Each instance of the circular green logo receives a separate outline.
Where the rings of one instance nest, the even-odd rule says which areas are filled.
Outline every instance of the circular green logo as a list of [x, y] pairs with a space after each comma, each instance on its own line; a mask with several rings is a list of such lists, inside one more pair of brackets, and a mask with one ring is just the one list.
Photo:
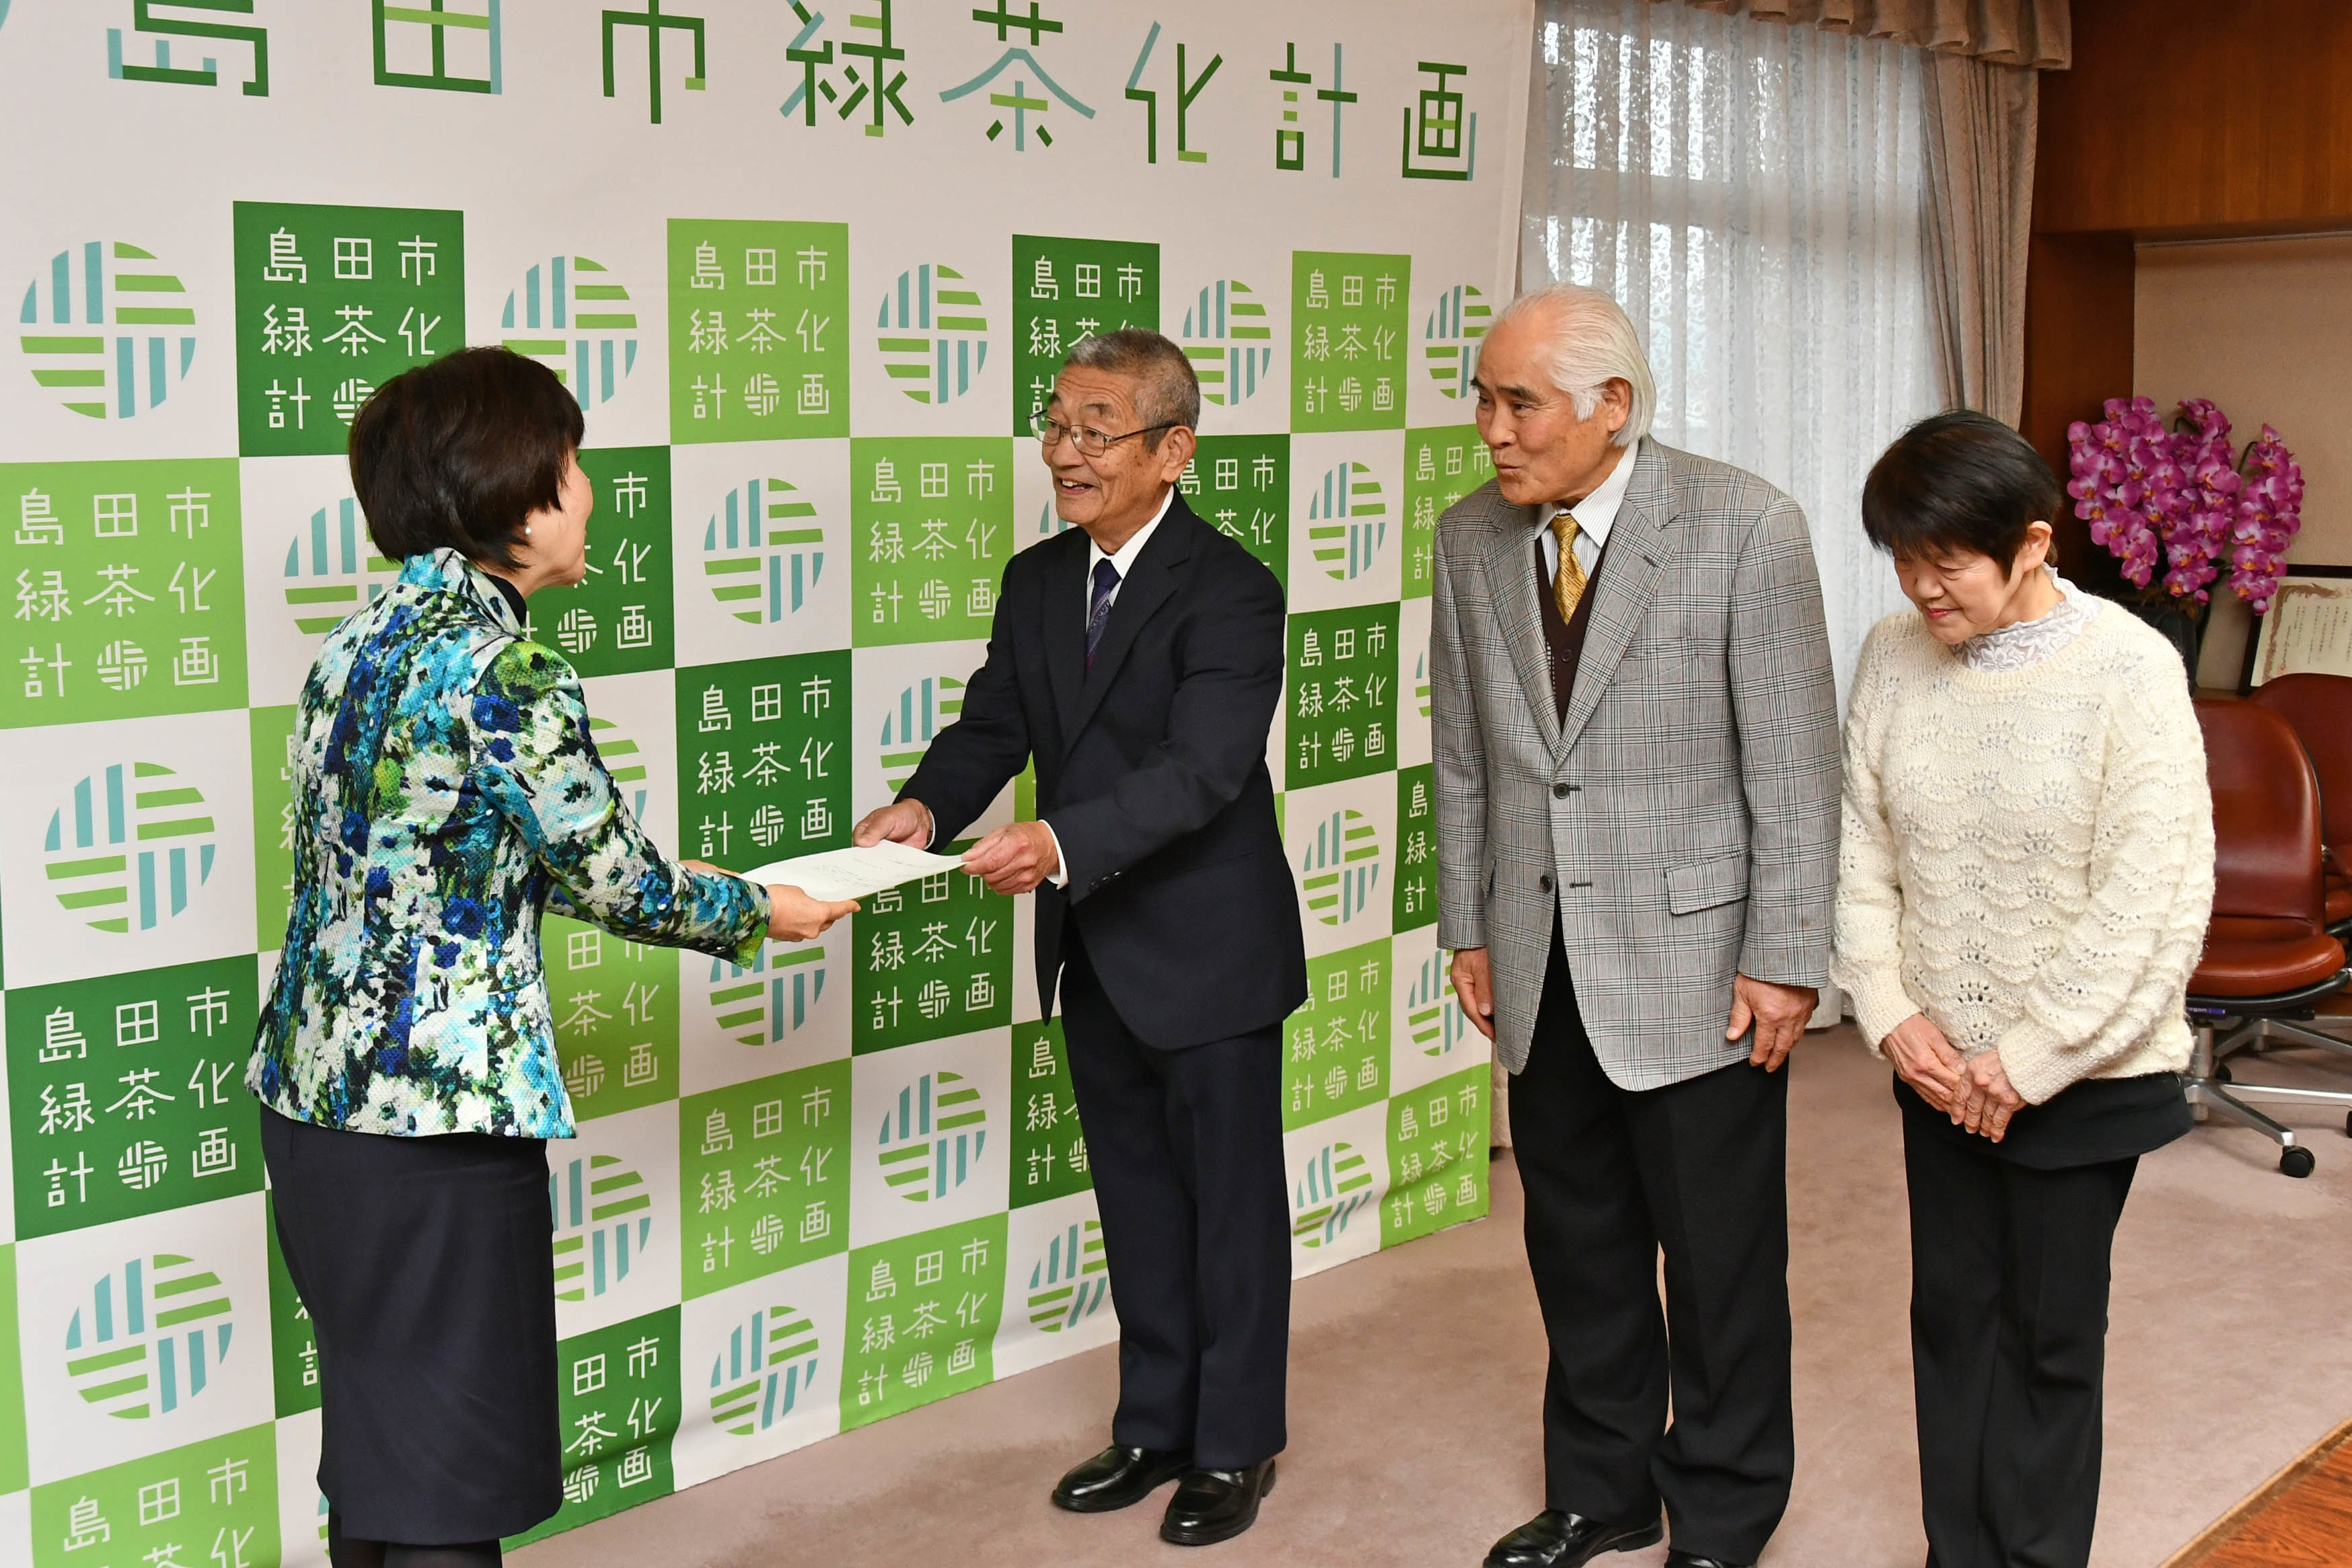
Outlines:
[[715, 1427], [743, 1437], [765, 1431], [793, 1412], [817, 1375], [820, 1346], [817, 1331], [807, 1314], [789, 1305], [772, 1305], [756, 1311], [730, 1329], [725, 1345], [715, 1354], [709, 1376], [709, 1406]]
[[1348, 925], [1367, 907], [1377, 887], [1381, 851], [1376, 828], [1370, 819], [1353, 809], [1341, 809], [1318, 821], [1299, 862], [1309, 913], [1327, 926]]
[[343, 497], [316, 510], [289, 542], [283, 563], [283, 599], [297, 630], [308, 636], [322, 635], [365, 604], [373, 604], [398, 577], [402, 563], [378, 554], [352, 497]]
[[21, 298], [19, 342], [37, 384], [49, 392], [67, 410], [94, 419], [129, 419], [160, 406], [188, 373], [196, 351], [196, 315], [184, 283], [153, 254], [126, 242], [89, 240], [54, 254], [45, 273], [31, 279]]
[[67, 1374], [79, 1396], [115, 1418], [138, 1420], [171, 1413], [205, 1393], [230, 1354], [234, 1325], [231, 1297], [218, 1277], [186, 1256], [166, 1253], [132, 1258], [96, 1281], [79, 1301], [68, 1322], [65, 1343]]
[[1346, 1141], [1326, 1145], [1309, 1161], [1293, 1188], [1293, 1236], [1304, 1247], [1313, 1249], [1332, 1245], [1345, 1230], [1355, 1215], [1372, 1202], [1372, 1176], [1364, 1155]]
[[900, 274], [882, 300], [877, 319], [877, 342], [887, 374], [904, 394], [917, 402], [942, 404], [969, 392], [984, 369], [989, 346], [988, 325], [980, 296], [956, 270], [940, 264], [925, 264]]
[[1272, 356], [1272, 330], [1266, 308], [1245, 284], [1236, 279], [1220, 279], [1202, 287], [1187, 310], [1181, 330], [1185, 354], [1192, 362], [1204, 401], [1218, 406], [1235, 406], [1255, 394], [1268, 375]]
[[1078, 1324], [1100, 1310], [1108, 1298], [1108, 1268], [1099, 1220], [1088, 1219], [1072, 1224], [1055, 1235], [1033, 1265], [1028, 1286], [1027, 1307], [1031, 1325], [1041, 1333], [1057, 1333]]
[[68, 800], [51, 814], [44, 843], [45, 876], [59, 904], [94, 929], [113, 934], [149, 930], [186, 912], [196, 891], [207, 882], [216, 856], [215, 825], [201, 790], [168, 767], [142, 761], [114, 763], [75, 782]]
[[877, 1141], [878, 1161], [888, 1188], [908, 1201], [919, 1203], [944, 1197], [971, 1177], [984, 1149], [987, 1115], [977, 1088], [958, 1072], [943, 1070], [922, 1075], [899, 1091], [895, 1106], [882, 1118]]
[[818, 584], [824, 562], [824, 538], [814, 506], [787, 480], [771, 477], [751, 479], [727, 492], [722, 505], [708, 517], [702, 546], [705, 582], [720, 610], [746, 624], [775, 624], [803, 610]]
[[557, 1299], [576, 1303], [604, 1294], [627, 1278], [650, 1240], [652, 1197], [641, 1175], [615, 1155], [576, 1155], [551, 1169], [549, 1181], [554, 1230], [553, 1249]]
[[[633, 371], [637, 350], [637, 317], [628, 291], [603, 265], [588, 257], [556, 255], [528, 268], [522, 283], [507, 296], [501, 319], [502, 347], [545, 363], [568, 386], [583, 411], [610, 402]], [[770, 326], [767, 337], [781, 342]], [[761, 329], [755, 319], [751, 330]]]
[[1464, 283], [1442, 292], [1425, 320], [1423, 354], [1426, 370], [1445, 397], [1465, 400], [1475, 395], [1474, 382], [1479, 346], [1492, 320], [1492, 309], [1478, 288]]
[[879, 734], [880, 763], [886, 787], [895, 794], [912, 776], [936, 734], [955, 721], [960, 713], [964, 682], [951, 676], [940, 675], [923, 678], [903, 689], [884, 716]]
[[1385, 538], [1387, 520], [1382, 487], [1370, 469], [1360, 463], [1343, 462], [1325, 473], [1308, 502], [1308, 541], [1316, 562], [1334, 580], [1351, 580], [1370, 570]]

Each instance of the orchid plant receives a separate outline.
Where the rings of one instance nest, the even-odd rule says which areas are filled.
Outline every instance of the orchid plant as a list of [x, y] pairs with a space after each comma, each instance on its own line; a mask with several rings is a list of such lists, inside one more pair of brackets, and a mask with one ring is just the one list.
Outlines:
[[2076, 422], [2069, 427], [2071, 480], [2067, 488], [2093, 537], [2123, 562], [2123, 575], [2145, 591], [2150, 603], [2170, 601], [2200, 619], [2226, 562], [2230, 587], [2258, 615], [2267, 612], [2299, 523], [2304, 484], [2301, 469], [2271, 425], [2233, 456], [2229, 420], [2210, 399], [2185, 400], [2169, 429], [2158, 417], [2153, 399], [2107, 400], [2101, 422]]

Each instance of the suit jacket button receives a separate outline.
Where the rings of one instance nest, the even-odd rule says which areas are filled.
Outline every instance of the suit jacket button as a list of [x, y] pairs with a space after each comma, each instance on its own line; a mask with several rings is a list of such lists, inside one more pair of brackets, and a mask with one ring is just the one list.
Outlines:
[[1553, 888], [1553, 879], [1549, 873], [1539, 874], [1538, 883], [1539, 891], [1546, 893], [1551, 892]]
[[1570, 794], [1570, 787], [1564, 782], [1554, 782], [1553, 792], [1556, 798], [1565, 799]]

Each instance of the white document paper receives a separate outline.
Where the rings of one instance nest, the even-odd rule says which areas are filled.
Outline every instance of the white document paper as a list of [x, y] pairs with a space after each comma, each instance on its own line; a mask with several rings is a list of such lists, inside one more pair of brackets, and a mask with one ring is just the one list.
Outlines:
[[962, 868], [960, 857], [938, 854], [887, 841], [870, 847], [840, 849], [770, 863], [741, 873], [746, 880], [763, 884], [780, 883], [798, 886], [812, 898], [826, 902], [857, 899], [908, 882]]

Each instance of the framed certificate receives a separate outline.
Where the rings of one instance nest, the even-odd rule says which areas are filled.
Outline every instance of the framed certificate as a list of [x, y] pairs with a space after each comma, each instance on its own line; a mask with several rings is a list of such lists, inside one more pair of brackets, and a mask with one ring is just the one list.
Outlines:
[[2292, 566], [2281, 579], [2267, 613], [2258, 619], [2255, 634], [2249, 642], [2244, 686], [2248, 691], [2275, 676], [2301, 671], [2352, 676], [2352, 566]]

